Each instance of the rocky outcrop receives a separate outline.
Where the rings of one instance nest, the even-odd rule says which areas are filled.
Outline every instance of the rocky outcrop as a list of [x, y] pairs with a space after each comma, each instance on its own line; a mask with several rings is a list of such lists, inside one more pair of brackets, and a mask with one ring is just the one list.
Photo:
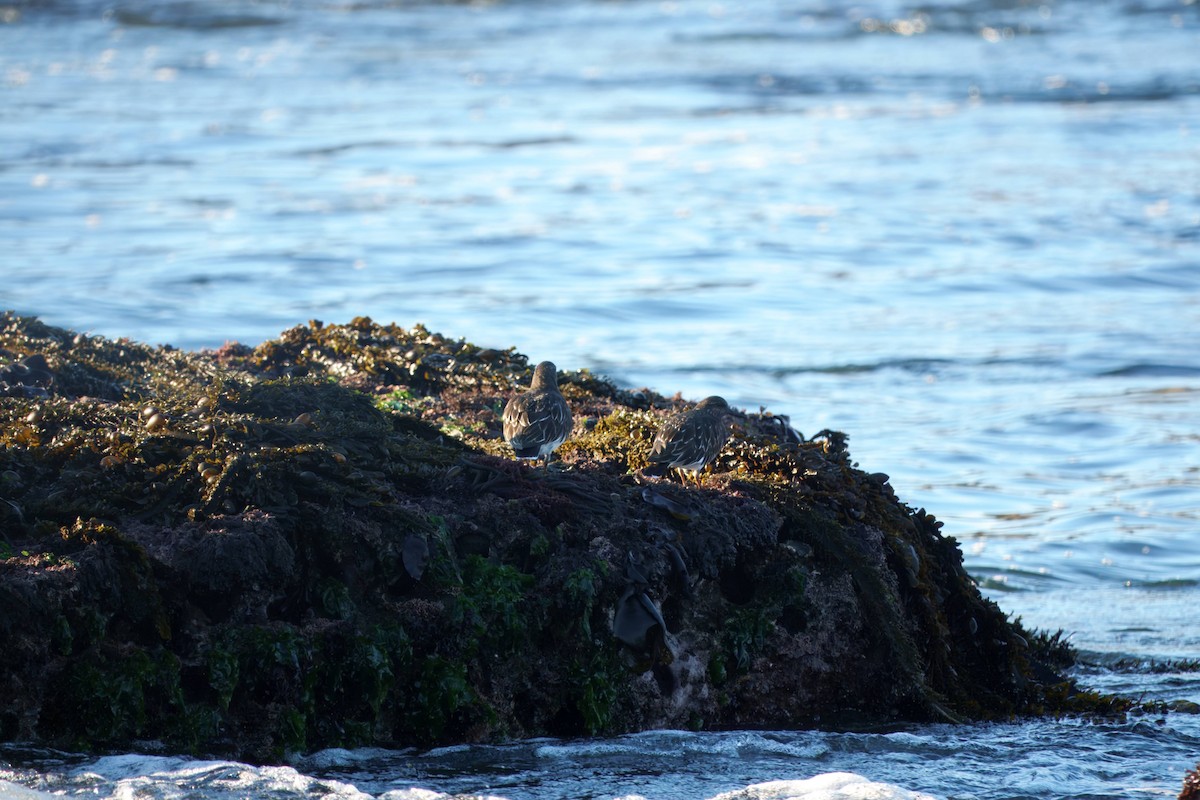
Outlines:
[[9, 314], [0, 325], [0, 738], [87, 749], [150, 747], [272, 761], [289, 751], [370, 744], [421, 745], [543, 735], [572, 736], [658, 728], [857, 726], [908, 720], [984, 719], [1071, 709], [1084, 697], [1036, 657], [1025, 634], [979, 593], [962, 566], [961, 552], [931, 515], [898, 501], [885, 476], [857, 469], [839, 432], [802, 437], [784, 417], [746, 412], [729, 444], [696, 487], [641, 475], [657, 425], [686, 402], [647, 391], [629, 392], [582, 370], [559, 375], [577, 425], [551, 470], [511, 461], [499, 433], [503, 403], [529, 381], [525, 356], [359, 319], [343, 326], [301, 325], [262, 345], [192, 353], [73, 333]]

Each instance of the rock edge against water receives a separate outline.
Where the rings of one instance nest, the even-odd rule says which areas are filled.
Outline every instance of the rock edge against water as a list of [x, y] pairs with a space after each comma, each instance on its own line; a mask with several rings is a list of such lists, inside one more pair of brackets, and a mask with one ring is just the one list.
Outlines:
[[501, 407], [532, 372], [525, 355], [359, 319], [341, 327], [311, 322], [252, 349], [238, 345], [197, 353], [78, 334], [6, 313], [0, 329], [0, 739], [87, 750], [152, 747], [265, 762], [324, 746], [428, 745], [521, 737], [609, 734], [655, 728], [857, 727], [932, 720], [972, 720], [1121, 707], [1121, 701], [1078, 692], [1048, 661], [1057, 641], [1032, 638], [981, 595], [963, 569], [960, 549], [932, 516], [898, 501], [885, 477], [858, 470], [836, 431], [803, 438], [784, 417], [749, 412], [700, 488], [638, 477], [659, 422], [688, 403], [648, 391], [628, 392], [584, 371], [564, 371], [559, 383], [577, 418], [574, 437], [560, 449], [561, 469], [546, 471], [510, 460], [499, 433]]

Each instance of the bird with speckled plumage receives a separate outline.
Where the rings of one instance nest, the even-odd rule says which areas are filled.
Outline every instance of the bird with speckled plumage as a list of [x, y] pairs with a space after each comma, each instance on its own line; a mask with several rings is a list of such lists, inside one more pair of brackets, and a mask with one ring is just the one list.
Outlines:
[[718, 455], [728, 440], [731, 433], [729, 422], [732, 412], [726, 401], [719, 396], [709, 396], [691, 409], [674, 415], [667, 419], [658, 430], [648, 458], [651, 463], [664, 465], [682, 472], [690, 472], [693, 478], [698, 481], [699, 472]]
[[569, 438], [573, 425], [573, 419], [569, 406], [557, 386], [556, 366], [551, 362], [543, 361], [536, 366], [530, 389], [511, 398], [506, 405], [502, 415], [504, 439], [509, 443], [517, 459], [541, 459], [547, 466], [553, 452]]

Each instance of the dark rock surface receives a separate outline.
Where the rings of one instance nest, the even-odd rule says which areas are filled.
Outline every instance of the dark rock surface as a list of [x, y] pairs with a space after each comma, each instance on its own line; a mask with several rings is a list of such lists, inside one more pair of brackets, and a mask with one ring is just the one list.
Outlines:
[[500, 436], [500, 409], [532, 371], [523, 355], [358, 319], [345, 326], [301, 325], [254, 349], [234, 344], [199, 354], [76, 334], [9, 314], [0, 318], [0, 737], [75, 749], [156, 748], [273, 762], [285, 753], [331, 746], [434, 744], [544, 735], [573, 736], [658, 728], [869, 726], [907, 721], [983, 719], [1118, 706], [1121, 702], [1078, 692], [1031, 650], [1030, 637], [980, 594], [963, 569], [960, 550], [932, 516], [898, 501], [884, 476], [858, 470], [838, 432], [803, 438], [781, 417], [749, 412], [698, 488], [641, 476], [658, 423], [688, 404], [647, 391], [628, 392], [586, 372], [564, 371], [559, 379], [577, 425], [551, 471], [510, 460]]

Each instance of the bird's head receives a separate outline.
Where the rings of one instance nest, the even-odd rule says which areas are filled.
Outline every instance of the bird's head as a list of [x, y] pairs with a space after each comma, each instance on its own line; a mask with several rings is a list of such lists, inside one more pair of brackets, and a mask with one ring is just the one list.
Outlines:
[[531, 386], [531, 390], [540, 390], [557, 387], [557, 376], [555, 364], [549, 361], [543, 361], [536, 366]]

